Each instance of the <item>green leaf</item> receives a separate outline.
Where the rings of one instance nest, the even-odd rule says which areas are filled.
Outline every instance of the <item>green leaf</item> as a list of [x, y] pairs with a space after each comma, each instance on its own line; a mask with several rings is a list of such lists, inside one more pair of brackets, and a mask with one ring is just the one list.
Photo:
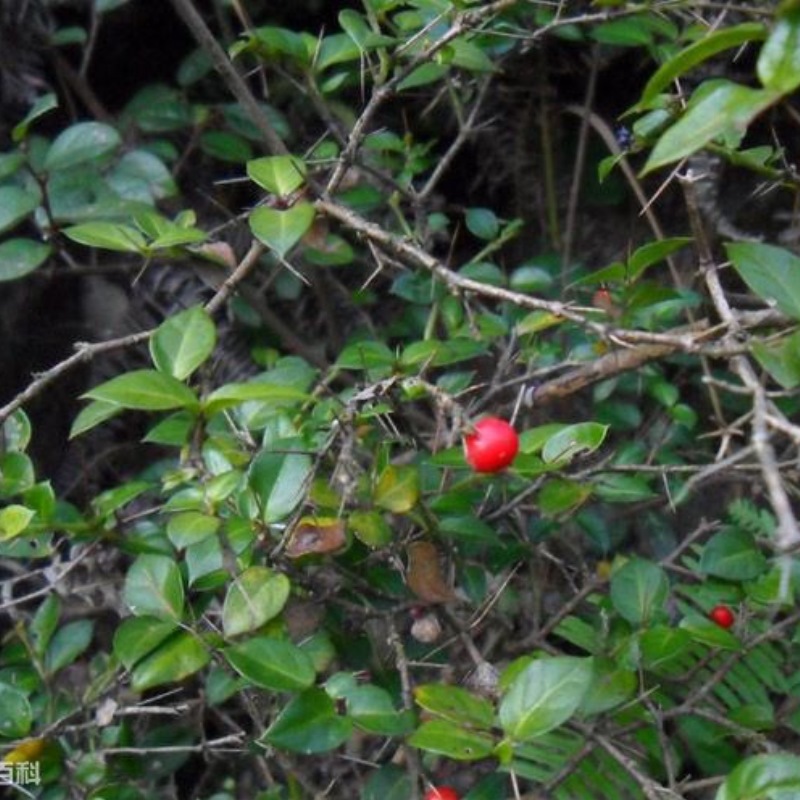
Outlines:
[[654, 497], [655, 493], [649, 485], [648, 479], [640, 475], [609, 473], [602, 473], [597, 475], [594, 481], [594, 492], [597, 497], [609, 503], [628, 503], [637, 502]]
[[52, 253], [52, 247], [47, 244], [24, 238], [13, 238], [0, 243], [0, 282], [18, 279], [32, 272], [44, 263]]
[[417, 468], [412, 466], [400, 466], [388, 465], [381, 473], [374, 490], [373, 498], [376, 505], [385, 510], [399, 514], [406, 513], [414, 507], [419, 499], [420, 487], [419, 472]]
[[207, 665], [211, 658], [210, 652], [198, 638], [189, 632], [179, 630], [136, 665], [131, 672], [131, 688], [138, 693], [168, 683], [181, 681], [197, 672]]
[[17, 504], [10, 504], [0, 510], [0, 542], [5, 542], [18, 536], [25, 531], [35, 515], [34, 511], [24, 506]]
[[166, 532], [168, 537], [176, 549], [181, 550], [216, 534], [220, 527], [221, 522], [217, 517], [194, 511], [187, 511], [171, 516], [167, 523]]
[[345, 9], [338, 14], [338, 21], [342, 28], [356, 44], [360, 50], [367, 50], [392, 45], [396, 40], [392, 37], [374, 32], [363, 15], [352, 9]]
[[44, 169], [50, 172], [76, 166], [91, 161], [98, 161], [118, 148], [122, 141], [118, 132], [111, 126], [97, 122], [85, 122], [74, 124], [59, 134], [50, 147], [44, 161]]
[[761, 366], [769, 373], [772, 378], [784, 388], [791, 390], [800, 385], [800, 331], [774, 342], [766, 343], [755, 340], [752, 344], [752, 351]]
[[30, 214], [39, 206], [40, 198], [38, 194], [15, 186], [1, 186], [0, 191], [0, 234], [13, 228]]
[[264, 521], [268, 523], [276, 522], [288, 516], [299, 504], [305, 495], [308, 482], [312, 474], [313, 464], [311, 458], [303, 453], [281, 453], [264, 450], [252, 461], [248, 475], [249, 482], [257, 497]]
[[665, 572], [660, 566], [650, 561], [638, 558], [632, 558], [612, 574], [610, 596], [615, 609], [625, 619], [634, 625], [645, 624], [664, 612], [669, 593], [669, 583]]
[[438, 81], [446, 75], [450, 69], [448, 65], [427, 62], [416, 68], [398, 84], [398, 91], [420, 87]]
[[209, 415], [216, 413], [221, 410], [253, 401], [270, 402], [305, 402], [311, 399], [310, 395], [293, 387], [259, 381], [253, 381], [249, 383], [235, 383], [223, 385], [206, 397], [203, 403], [203, 409]]
[[500, 229], [500, 223], [496, 215], [491, 209], [483, 208], [470, 208], [466, 210], [465, 221], [468, 230], [476, 237], [485, 240], [493, 240], [498, 236]]
[[36, 655], [42, 658], [57, 628], [61, 610], [61, 603], [57, 594], [48, 594], [37, 610], [30, 624], [29, 630]]
[[395, 363], [395, 355], [383, 341], [358, 341], [345, 347], [340, 353], [334, 366], [340, 369], [369, 370], [379, 368], [389, 368]]
[[514, 679], [500, 704], [499, 711], [500, 724], [507, 735], [518, 741], [530, 740], [558, 727], [571, 718], [581, 705], [593, 679], [593, 658], [560, 657], [544, 657], [532, 662]]
[[715, 534], [706, 544], [702, 552], [699, 568], [702, 572], [722, 579], [738, 581], [754, 580], [764, 573], [768, 566], [767, 558], [758, 548], [752, 536], [743, 530], [728, 529]]
[[18, 689], [4, 682], [0, 682], [0, 738], [17, 739], [25, 736], [30, 732], [33, 720], [33, 715], [31, 707], [25, 694]]
[[123, 408], [115, 403], [111, 403], [103, 401], [92, 401], [84, 408], [78, 414], [72, 424], [69, 434], [69, 438], [72, 439], [122, 412]]
[[66, 237], [82, 245], [122, 252], [143, 253], [147, 250], [147, 244], [141, 233], [134, 227], [118, 223], [103, 221], [93, 221], [80, 224], [67, 228], [62, 231]]
[[216, 345], [216, 328], [208, 312], [201, 306], [195, 306], [170, 317], [161, 324], [150, 339], [150, 353], [154, 364], [158, 370], [179, 380], [184, 380], [196, 370], [212, 353]]
[[452, 65], [471, 72], [486, 73], [494, 71], [495, 66], [492, 60], [481, 47], [463, 37], [459, 37], [451, 41], [448, 46], [452, 53], [449, 61]]
[[690, 649], [692, 640], [688, 632], [681, 628], [670, 628], [664, 625], [655, 625], [642, 632], [639, 641], [642, 663], [646, 669], [651, 670], [657, 674], [670, 674], [672, 669], [682, 669], [682, 660]]
[[705, 616], [692, 612], [686, 615], [680, 622], [680, 629], [686, 631], [693, 641], [711, 647], [730, 650], [738, 650], [741, 645], [736, 636], [731, 631], [721, 627]]
[[347, 519], [347, 525], [357, 538], [369, 547], [378, 548], [387, 546], [393, 539], [393, 530], [382, 514], [376, 511], [353, 511]]
[[800, 320], [800, 257], [782, 248], [771, 245], [749, 242], [737, 242], [725, 244], [727, 254], [737, 272], [754, 293], [767, 302], [773, 303], [784, 313], [793, 318]]
[[149, 616], [142, 616], [125, 619], [116, 630], [113, 641], [113, 652], [127, 670], [131, 670], [134, 665], [150, 653], [170, 636], [176, 629], [176, 622]]
[[249, 223], [252, 233], [258, 239], [282, 258], [295, 246], [311, 227], [316, 214], [314, 206], [307, 202], [300, 202], [289, 209], [280, 210], [264, 207], [257, 208], [250, 214]]
[[408, 742], [411, 746], [456, 760], [469, 761], [484, 759], [491, 755], [495, 744], [493, 738], [487, 734], [472, 731], [452, 722], [445, 720], [432, 720], [422, 723], [416, 731], [409, 737]]
[[756, 67], [759, 79], [766, 88], [785, 94], [792, 92], [800, 85], [800, 9], [794, 8], [779, 16], [774, 26], [760, 52]]
[[647, 268], [661, 261], [693, 241], [691, 237], [672, 237], [650, 242], [638, 248], [628, 259], [626, 274], [627, 279], [632, 281], [638, 279]]
[[135, 616], [150, 616], [169, 621], [179, 621], [183, 613], [184, 605], [184, 590], [180, 569], [174, 560], [166, 556], [147, 554], [139, 556], [130, 568], [126, 577], [123, 593], [123, 599]]
[[352, 721], [337, 715], [334, 701], [321, 689], [311, 688], [291, 700], [283, 709], [264, 735], [265, 742], [281, 749], [308, 754], [325, 752], [336, 748], [350, 737], [352, 730]]
[[644, 174], [693, 154], [721, 136], [732, 146], [737, 146], [753, 119], [776, 101], [777, 95], [773, 91], [756, 89], [726, 81], [708, 81], [696, 92], [683, 116], [662, 135], [654, 147], [642, 172]]
[[579, 710], [582, 716], [598, 715], [629, 701], [635, 695], [639, 685], [639, 680], [635, 671], [618, 667], [612, 659], [599, 658], [594, 661], [594, 671], [592, 683], [585, 695]]
[[38, 98], [29, 112], [12, 130], [12, 142], [18, 143], [27, 138], [30, 127], [33, 122], [58, 107], [58, 99], [54, 93], [47, 93]]
[[247, 173], [249, 178], [261, 187], [273, 194], [284, 197], [293, 193], [305, 182], [307, 170], [304, 162], [295, 156], [287, 155], [281, 155], [258, 158], [247, 163]]
[[673, 81], [697, 65], [725, 50], [739, 47], [749, 42], [763, 40], [766, 36], [765, 26], [760, 23], [745, 23], [737, 26], [721, 27], [683, 49], [665, 62], [649, 79], [635, 108], [640, 109], [647, 108], [664, 89], [668, 88]]
[[780, 753], [771, 753], [751, 756], [742, 761], [727, 777], [715, 796], [715, 800], [789, 800], [800, 792], [800, 756]]
[[491, 728], [494, 720], [494, 709], [492, 703], [485, 698], [475, 695], [463, 688], [444, 684], [426, 684], [415, 687], [414, 692], [415, 701], [424, 709], [433, 714], [465, 726], [475, 726], [485, 728]]
[[551, 464], [555, 462], [567, 463], [579, 453], [590, 453], [599, 448], [605, 438], [609, 426], [594, 422], [587, 422], [567, 426], [561, 429], [548, 439], [542, 450], [542, 458], [545, 463]]
[[285, 575], [263, 566], [254, 566], [247, 569], [230, 585], [224, 602], [222, 616], [225, 637], [233, 637], [258, 628], [278, 615], [284, 607], [291, 591], [291, 583]]
[[555, 517], [572, 512], [585, 502], [592, 495], [592, 486], [567, 479], [554, 479], [548, 481], [537, 495], [537, 506], [544, 517]]
[[152, 484], [147, 481], [140, 480], [127, 482], [102, 492], [93, 499], [91, 503], [94, 512], [101, 517], [108, 517], [118, 510], [126, 505], [152, 487]]
[[94, 629], [94, 622], [90, 620], [76, 620], [65, 625], [56, 632], [46, 652], [44, 662], [46, 675], [52, 676], [60, 670], [74, 662], [90, 645]]
[[399, 711], [394, 708], [389, 692], [379, 687], [372, 685], [355, 686], [346, 696], [348, 714], [357, 727], [371, 733], [387, 736], [397, 736], [406, 734], [412, 729], [414, 720], [411, 711]]
[[198, 400], [194, 392], [176, 378], [154, 370], [138, 370], [123, 374], [95, 387], [81, 396], [125, 408], [141, 410], [167, 410], [177, 408], [197, 409], [199, 405]]
[[276, 691], [297, 691], [308, 688], [314, 683], [315, 677], [314, 665], [308, 655], [290, 641], [264, 636], [252, 638], [228, 648], [224, 651], [226, 659], [237, 672], [253, 683], [264, 688]]
[[371, 771], [365, 783], [361, 800], [407, 800], [411, 795], [411, 783], [407, 770], [400, 766], [390, 763], [386, 763]]

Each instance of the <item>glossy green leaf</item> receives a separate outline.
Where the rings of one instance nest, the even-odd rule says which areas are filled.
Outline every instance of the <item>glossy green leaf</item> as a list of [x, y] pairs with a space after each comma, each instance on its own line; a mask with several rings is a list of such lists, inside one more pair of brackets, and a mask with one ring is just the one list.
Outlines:
[[140, 231], [133, 227], [125, 224], [103, 221], [92, 221], [66, 228], [62, 231], [66, 237], [82, 245], [121, 252], [142, 253], [146, 251], [147, 244]]
[[407, 740], [410, 745], [425, 751], [461, 761], [471, 761], [486, 758], [492, 754], [495, 743], [492, 737], [487, 734], [469, 730], [458, 724], [445, 720], [430, 720], [422, 723], [419, 727]]
[[255, 237], [282, 258], [291, 250], [310, 229], [316, 214], [314, 206], [307, 202], [301, 202], [284, 211], [265, 207], [256, 208], [249, 216], [249, 222], [250, 228]]
[[30, 420], [26, 413], [19, 408], [6, 418], [0, 427], [0, 435], [2, 439], [5, 452], [22, 452], [26, 450], [31, 441], [32, 429]]
[[337, 715], [334, 701], [321, 689], [311, 688], [294, 698], [284, 707], [263, 737], [265, 742], [281, 749], [308, 754], [325, 752], [336, 748], [350, 737], [353, 727], [351, 720]]
[[613, 573], [611, 580], [610, 596], [615, 609], [625, 619], [635, 625], [644, 624], [665, 613], [665, 608], [669, 593], [669, 584], [665, 571], [656, 563], [638, 558], [632, 558]]
[[[162, 160], [152, 153], [145, 150], [135, 150], [125, 154], [106, 175], [106, 183], [119, 197], [129, 200], [149, 204], [177, 194], [177, 185], [169, 170]], [[197, 229], [186, 228], [181, 231], [172, 229], [172, 241], [165, 239], [151, 243], [154, 248], [202, 242], [206, 235]]]
[[567, 479], [554, 479], [547, 482], [537, 495], [537, 505], [541, 513], [547, 517], [556, 517], [574, 511], [584, 503], [592, 494], [592, 489], [590, 485]]
[[603, 443], [609, 426], [593, 422], [586, 422], [567, 426], [561, 429], [548, 439], [542, 450], [542, 458], [545, 463], [561, 462], [566, 463], [579, 454], [594, 452]]
[[177, 563], [167, 556], [146, 554], [138, 557], [128, 571], [124, 586], [123, 599], [135, 616], [152, 616], [163, 620], [174, 621], [180, 620], [184, 607], [184, 591], [182, 577]]
[[273, 194], [280, 196], [288, 196], [302, 186], [306, 178], [306, 165], [301, 159], [290, 155], [261, 157], [247, 163], [247, 173], [249, 178], [261, 187]]
[[17, 504], [10, 504], [0, 510], [0, 541], [6, 541], [15, 538], [25, 531], [35, 515], [35, 512], [25, 506]]
[[800, 794], [800, 756], [783, 753], [770, 753], [751, 756], [740, 763], [727, 777], [716, 793], [715, 800], [787, 800]]
[[787, 250], [776, 246], [752, 242], [726, 243], [726, 252], [734, 267], [741, 277], [753, 291], [764, 301], [775, 304], [781, 311], [794, 319], [800, 320], [800, 258]]
[[760, 576], [768, 567], [767, 558], [757, 546], [751, 534], [737, 529], [728, 529], [716, 533], [706, 544], [703, 549], [699, 567], [702, 572], [724, 579], [737, 581], [752, 580]]
[[264, 636], [252, 638], [225, 649], [225, 657], [234, 669], [240, 674], [256, 685], [276, 691], [296, 691], [308, 688], [315, 682], [315, 671], [312, 661], [304, 651], [290, 641]]
[[359, 341], [345, 347], [339, 355], [335, 364], [337, 368], [343, 369], [366, 370], [390, 367], [394, 364], [395, 355], [383, 341]]
[[560, 656], [541, 658], [530, 663], [513, 681], [502, 699], [499, 709], [499, 721], [507, 735], [518, 741], [526, 741], [542, 735], [561, 725], [573, 716], [581, 705], [593, 679], [593, 659]]
[[30, 732], [33, 720], [33, 713], [29, 702], [25, 694], [18, 689], [4, 682], [0, 682], [0, 738], [11, 739], [17, 739], [25, 736]]
[[0, 186], [0, 234], [13, 228], [35, 210], [39, 204], [40, 198], [38, 194], [15, 186]]
[[381, 473], [375, 487], [373, 497], [375, 504], [385, 510], [399, 514], [406, 513], [414, 507], [419, 499], [420, 487], [419, 472], [416, 467], [387, 465]]
[[[32, 460], [26, 453], [15, 451], [0, 453], [0, 497], [5, 497], [17, 495], [31, 488], [35, 482], [35, 473]], [[7, 526], [15, 526], [21, 518], [21, 512], [16, 511], [5, 519]]]
[[216, 534], [219, 529], [221, 522], [218, 518], [204, 513], [193, 511], [188, 511], [176, 514], [169, 518], [166, 528], [166, 534], [176, 549], [183, 549]]
[[475, 726], [489, 729], [494, 722], [494, 708], [491, 702], [460, 687], [439, 683], [418, 685], [414, 690], [414, 698], [418, 705], [430, 713], [466, 726]]
[[291, 583], [285, 575], [263, 566], [254, 566], [247, 569], [230, 585], [223, 606], [223, 627], [226, 637], [233, 637], [255, 629], [277, 616], [283, 610], [291, 590]]
[[297, 507], [304, 497], [312, 474], [313, 464], [309, 455], [294, 452], [286, 453], [264, 450], [255, 458], [251, 464], [248, 476], [249, 482], [256, 495], [265, 522], [276, 522], [285, 518]]
[[141, 480], [139, 481], [130, 481], [111, 488], [99, 494], [93, 499], [91, 504], [94, 511], [99, 517], [108, 517], [126, 505], [152, 487], [151, 482]]
[[756, 71], [761, 82], [767, 88], [785, 94], [792, 92], [800, 85], [800, 8], [791, 8], [779, 16], [760, 52], [756, 67]]
[[48, 244], [24, 238], [12, 238], [0, 243], [0, 282], [19, 279], [35, 270], [47, 260], [52, 251], [52, 247]]
[[410, 732], [413, 726], [414, 718], [410, 711], [398, 711], [394, 706], [390, 695], [385, 689], [372, 685], [364, 685], [353, 688], [346, 696], [348, 714], [358, 728], [373, 734], [389, 736], [399, 736]]
[[114, 417], [121, 413], [124, 409], [118, 404], [109, 402], [96, 400], [89, 403], [78, 414], [72, 424], [69, 434], [69, 438], [72, 439]]
[[487, 208], [468, 208], [465, 214], [465, 222], [468, 230], [476, 237], [485, 240], [492, 240], [498, 236], [500, 229], [500, 221], [492, 210]]
[[255, 381], [247, 383], [235, 383], [223, 385], [206, 397], [203, 404], [203, 408], [207, 414], [212, 414], [224, 409], [236, 406], [248, 402], [259, 401], [267, 403], [304, 402], [311, 399], [310, 395], [291, 386]]
[[91, 161], [98, 161], [118, 148], [122, 141], [119, 133], [111, 126], [98, 122], [84, 122], [74, 124], [59, 134], [50, 147], [44, 161], [44, 168], [50, 172], [76, 166]]
[[734, 650], [741, 648], [741, 644], [736, 636], [731, 631], [721, 627], [705, 616], [693, 612], [688, 614], [680, 621], [680, 629], [686, 631], [694, 642], [719, 649]]
[[123, 374], [97, 386], [81, 396], [130, 409], [147, 410], [167, 410], [177, 408], [193, 409], [198, 407], [198, 401], [195, 393], [179, 380], [169, 375], [153, 370], [137, 370]]
[[152, 361], [158, 370], [179, 380], [184, 380], [196, 370], [212, 353], [216, 345], [216, 328], [208, 312], [202, 306], [195, 306], [170, 317], [157, 328], [149, 343]]
[[113, 645], [113, 652], [128, 671], [138, 662], [150, 653], [170, 636], [176, 629], [177, 625], [175, 621], [148, 616], [140, 616], [126, 619], [121, 623], [114, 634]]
[[45, 671], [51, 677], [60, 670], [74, 662], [90, 645], [94, 631], [94, 622], [90, 620], [76, 620], [66, 624], [55, 633], [46, 651], [44, 661]]
[[138, 693], [164, 684], [182, 681], [205, 667], [211, 659], [211, 653], [197, 637], [187, 631], [179, 630], [133, 667], [131, 674], [131, 688]]
[[736, 146], [752, 121], [778, 99], [775, 92], [763, 89], [757, 89], [721, 80], [708, 83], [702, 87], [702, 93], [693, 98], [683, 116], [662, 135], [654, 147], [643, 170], [644, 174], [693, 154], [718, 138], [725, 137], [731, 145]]
[[761, 23], [746, 23], [730, 27], [721, 26], [677, 53], [666, 61], [650, 78], [646, 84], [636, 108], [646, 108], [675, 80], [703, 62], [723, 51], [738, 47], [749, 42], [763, 40], [766, 36], [765, 26]]

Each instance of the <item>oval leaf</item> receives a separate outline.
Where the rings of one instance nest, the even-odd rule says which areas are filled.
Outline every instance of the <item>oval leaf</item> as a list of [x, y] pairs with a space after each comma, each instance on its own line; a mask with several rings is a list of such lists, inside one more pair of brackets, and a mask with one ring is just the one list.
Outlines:
[[469, 730], [458, 724], [443, 720], [432, 720], [421, 724], [419, 728], [408, 738], [409, 745], [456, 760], [468, 761], [482, 759], [490, 756], [494, 748], [494, 741], [490, 735]]
[[731, 772], [717, 792], [715, 800], [762, 800], [762, 798], [788, 798], [800, 794], [800, 756], [778, 753], [754, 755], [746, 759]]
[[663, 612], [669, 593], [669, 583], [665, 572], [658, 564], [634, 557], [613, 573], [611, 584], [611, 599], [615, 609], [624, 619], [633, 624], [642, 624], [650, 620], [656, 615]]
[[140, 616], [149, 615], [163, 620], [176, 621], [183, 615], [184, 602], [184, 590], [180, 570], [176, 562], [167, 556], [147, 554], [138, 557], [129, 570], [125, 582], [123, 598], [133, 614]]
[[184, 380], [196, 370], [212, 353], [216, 345], [216, 328], [208, 312], [201, 306], [195, 306], [172, 316], [160, 325], [150, 340], [150, 353], [154, 364], [158, 370], [179, 380]]
[[304, 497], [313, 466], [311, 458], [304, 453], [285, 453], [262, 451], [252, 462], [249, 473], [249, 482], [259, 501], [264, 521], [268, 523], [279, 521], [287, 516], [297, 507]]
[[181, 630], [168, 639], [152, 653], [134, 667], [131, 674], [131, 685], [134, 691], [141, 692], [153, 687], [182, 680], [197, 672], [209, 663], [211, 656], [205, 645], [190, 633]]
[[287, 196], [304, 184], [306, 176], [306, 165], [300, 158], [289, 155], [263, 157], [249, 161], [247, 165], [247, 171], [248, 177], [267, 191], [279, 196]]
[[738, 242], [725, 245], [727, 254], [736, 270], [753, 292], [768, 303], [774, 303], [781, 311], [795, 319], [800, 319], [800, 258], [787, 250], [776, 246], [749, 242]]
[[83, 395], [84, 397], [125, 408], [141, 410], [165, 410], [183, 407], [193, 409], [198, 407], [197, 397], [188, 387], [172, 376], [153, 370], [136, 370], [119, 376], [99, 385]]
[[225, 652], [226, 659], [236, 671], [253, 683], [261, 687], [277, 691], [295, 691], [308, 688], [313, 684], [315, 677], [314, 665], [308, 655], [290, 641], [268, 637], [256, 637], [228, 648]]
[[14, 227], [32, 212], [40, 204], [38, 195], [15, 186], [0, 187], [0, 234]]
[[259, 627], [275, 617], [281, 612], [289, 596], [291, 585], [289, 579], [283, 574], [262, 566], [253, 566], [244, 571], [228, 589], [223, 608], [223, 629], [227, 637], [232, 637]]
[[0, 243], [0, 282], [18, 279], [28, 274], [36, 269], [46, 261], [52, 250], [50, 245], [24, 238], [14, 238]]
[[281, 712], [263, 737], [266, 742], [282, 749], [308, 754], [324, 752], [335, 748], [347, 740], [352, 732], [352, 721], [337, 715], [334, 701], [321, 689], [312, 688], [294, 698]]
[[44, 162], [45, 169], [49, 171], [64, 169], [90, 161], [97, 160], [110, 153], [121, 144], [121, 138], [118, 132], [110, 126], [99, 122], [85, 122], [72, 125], [60, 134], [51, 145]]
[[514, 680], [501, 702], [499, 710], [500, 723], [507, 734], [516, 740], [523, 741], [542, 735], [567, 721], [580, 706], [593, 679], [593, 659], [570, 657], [555, 657], [536, 660], [527, 666]]

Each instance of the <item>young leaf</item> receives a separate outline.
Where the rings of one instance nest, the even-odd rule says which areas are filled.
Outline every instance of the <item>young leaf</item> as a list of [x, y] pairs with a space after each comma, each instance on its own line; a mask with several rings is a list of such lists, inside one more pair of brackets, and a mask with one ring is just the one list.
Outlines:
[[96, 387], [81, 396], [125, 408], [141, 410], [166, 410], [178, 408], [196, 409], [199, 404], [195, 393], [177, 379], [169, 375], [153, 370], [138, 370], [122, 374]]
[[35, 515], [35, 512], [25, 506], [17, 504], [10, 504], [0, 510], [0, 542], [7, 541], [16, 537], [23, 533], [26, 529]]
[[301, 202], [286, 210], [280, 210], [264, 207], [257, 208], [250, 214], [249, 223], [251, 230], [256, 237], [282, 258], [295, 246], [311, 227], [316, 213], [313, 205], [306, 202]]
[[161, 324], [150, 339], [150, 353], [154, 364], [159, 371], [180, 380], [185, 380], [210, 356], [216, 345], [216, 328], [208, 312], [202, 306], [195, 306], [170, 317]]
[[410, 511], [418, 501], [420, 489], [418, 469], [412, 466], [400, 466], [388, 465], [382, 472], [375, 487], [374, 496], [374, 503], [381, 508], [398, 514]]
[[566, 722], [579, 708], [593, 679], [593, 659], [564, 656], [543, 658], [533, 661], [515, 678], [502, 700], [499, 709], [499, 721], [506, 734], [518, 741], [525, 741], [544, 734]]
[[122, 224], [104, 221], [93, 221], [72, 226], [62, 231], [66, 237], [82, 245], [122, 252], [141, 253], [145, 252], [147, 244], [141, 233], [134, 227]]
[[250, 161], [246, 164], [248, 177], [260, 186], [273, 194], [284, 197], [297, 190], [305, 181], [307, 172], [305, 163], [299, 158], [289, 155], [263, 157]]

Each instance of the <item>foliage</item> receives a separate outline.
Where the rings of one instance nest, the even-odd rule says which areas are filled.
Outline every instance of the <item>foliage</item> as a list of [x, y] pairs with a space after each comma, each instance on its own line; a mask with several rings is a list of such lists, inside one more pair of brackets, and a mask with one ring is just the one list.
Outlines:
[[[173, 85], [149, 84], [106, 120], [66, 118], [63, 99], [44, 95], [15, 127], [0, 162], [0, 279], [12, 285], [121, 261], [132, 276], [158, 261], [178, 269], [217, 269], [210, 301], [172, 310], [153, 329], [90, 345], [38, 375], [0, 411], [0, 566], [6, 575], [0, 610], [8, 622], [0, 650], [0, 744], [5, 764], [37, 763], [41, 784], [18, 780], [20, 792], [43, 798], [90, 797], [418, 797], [432, 784], [453, 784], [470, 800], [541, 795], [562, 799], [661, 797], [788, 798], [800, 792], [798, 691], [796, 465], [800, 274], [791, 236], [798, 183], [790, 134], [797, 118], [799, 12], [792, 2], [769, 8], [741, 3], [730, 17], [702, 3], [551, 3], [370, 0], [340, 12], [336, 30], [295, 29], [229, 16], [242, 32], [232, 43], [210, 33], [188, 0], [173, 3], [202, 47], [183, 60]], [[616, 110], [629, 135], [615, 140], [589, 92], [575, 129], [554, 120], [544, 73], [533, 140], [539, 157], [542, 206], [520, 212], [474, 163], [504, 145], [499, 99], [539, 50], [570, 62], [592, 52], [590, 87], [621, 62], [647, 65], [629, 108]], [[87, 387], [69, 436], [78, 441], [144, 413], [152, 455], [84, 501], [67, 496], [36, 460], [36, 429], [25, 409], [79, 364], [146, 339], [149, 359]], [[485, 413], [514, 420], [520, 452], [508, 471], [477, 475], [466, 462], [460, 440]], [[246, 221], [244, 248], [222, 240], [207, 208], [191, 208], [190, 177], [214, 182], [232, 171], [241, 179], [225, 212]], [[252, 328], [253, 377], [214, 381], [226, 305]], [[597, 263], [592, 216], [616, 223], [649, 194], [646, 232], [616, 241]], [[755, 188], [732, 223], [718, 204], [723, 180]], [[731, 630], [714, 625], [707, 612], [721, 602], [737, 612]], [[610, 211], [577, 204], [592, 185]], [[758, 223], [765, 202], [769, 219], [791, 213], [782, 231]], [[94, 25], [126, 3], [94, 3]], [[516, 172], [528, 167], [512, 148], [502, 154]], [[557, 186], [557, 165], [572, 183]]]

